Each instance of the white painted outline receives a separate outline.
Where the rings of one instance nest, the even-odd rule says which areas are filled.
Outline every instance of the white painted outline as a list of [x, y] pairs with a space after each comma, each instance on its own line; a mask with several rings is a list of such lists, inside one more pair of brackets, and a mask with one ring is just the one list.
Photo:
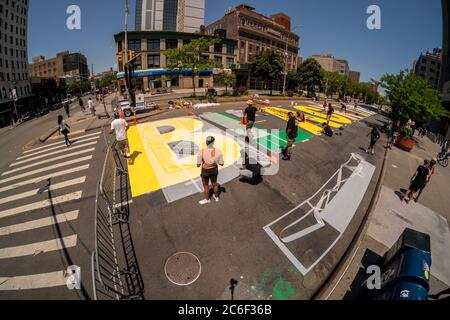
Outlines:
[[[375, 167], [364, 160], [361, 155], [352, 154], [350, 160], [343, 164], [337, 172], [320, 188], [318, 192], [295, 208], [263, 228], [264, 230], [280, 249], [283, 253], [293, 264], [300, 272], [305, 277], [331, 250], [341, 238], [355, 214], [370, 184], [371, 179], [375, 171]], [[308, 268], [303, 265], [288, 248], [284, 242], [291, 242], [302, 238], [324, 227], [327, 223], [337, 230], [340, 234], [335, 240], [313, 264]], [[362, 178], [363, 184], [367, 183], [365, 190], [358, 190], [361, 192], [359, 201], [357, 201], [357, 206], [354, 212], [347, 214], [347, 221], [342, 225], [337, 224], [341, 221], [333, 223], [333, 215], [326, 215], [326, 209], [332, 206], [333, 200], [329, 201], [332, 193], [336, 193], [335, 199], [341, 190], [353, 182], [357, 177]], [[312, 214], [318, 223], [288, 237], [282, 239], [272, 231], [271, 227], [296, 211], [307, 204], [311, 209], [299, 219], [284, 228], [279, 234], [299, 223]], [[342, 173], [343, 169], [348, 169], [353, 172], [348, 179], [342, 179]], [[327, 185], [337, 177], [337, 182], [333, 189], [324, 190]], [[317, 197], [322, 191], [322, 196], [316, 205], [311, 204], [311, 200]], [[349, 165], [352, 160], [358, 161], [358, 166], [352, 166]], [[351, 197], [358, 200], [358, 195], [350, 194]]]

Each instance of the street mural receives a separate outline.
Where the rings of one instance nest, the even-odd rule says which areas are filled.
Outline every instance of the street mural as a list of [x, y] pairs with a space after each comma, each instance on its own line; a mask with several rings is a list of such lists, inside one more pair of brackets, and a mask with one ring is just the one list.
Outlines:
[[[319, 190], [316, 194], [295, 208], [263, 228], [268, 235], [298, 270], [302, 275], [306, 275], [325, 257], [341, 238], [352, 220], [368, 188], [373, 175], [375, 171], [375, 167], [364, 160], [360, 155], [352, 154], [350, 160], [344, 164], [340, 168]], [[316, 239], [322, 239], [319, 243]]]

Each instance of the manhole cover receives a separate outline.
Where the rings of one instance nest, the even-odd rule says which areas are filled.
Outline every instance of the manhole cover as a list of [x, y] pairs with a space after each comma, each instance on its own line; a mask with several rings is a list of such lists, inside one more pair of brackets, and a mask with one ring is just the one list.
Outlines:
[[181, 286], [185, 286], [193, 284], [199, 277], [201, 273], [201, 264], [199, 260], [196, 256], [191, 253], [182, 252], [175, 254], [168, 259], [165, 265], [165, 273], [169, 281], [177, 285]]

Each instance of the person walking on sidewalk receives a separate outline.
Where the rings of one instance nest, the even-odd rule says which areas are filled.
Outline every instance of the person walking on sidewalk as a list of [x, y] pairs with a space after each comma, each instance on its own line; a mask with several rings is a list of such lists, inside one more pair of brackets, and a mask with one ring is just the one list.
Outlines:
[[68, 102], [64, 104], [64, 109], [68, 118], [70, 118], [70, 102]]
[[407, 191], [405, 196], [403, 198], [408, 204], [410, 201], [419, 190], [424, 188], [426, 184], [426, 183], [429, 179], [430, 171], [429, 169], [430, 163], [428, 160], [424, 160], [424, 165], [419, 166], [416, 172], [412, 178], [411, 179], [411, 184], [408, 191]]
[[419, 202], [418, 201], [423, 191], [427, 185], [430, 181], [432, 177], [436, 172], [436, 168], [437, 160], [438, 159], [434, 158], [430, 161], [429, 168], [429, 175], [424, 185], [420, 189], [418, 195], [414, 198], [415, 202]]
[[121, 119], [119, 114], [118, 113], [114, 113], [115, 120], [111, 123], [111, 125], [110, 134], [111, 134], [115, 133], [116, 139], [117, 143], [118, 141], [118, 146], [121, 153], [124, 158], [130, 159], [131, 157], [129, 150], [128, 141], [126, 132], [129, 127], [128, 123], [123, 119]]
[[68, 134], [70, 133], [69, 128], [70, 130], [70, 126], [67, 124], [66, 123], [62, 115], [59, 115], [58, 118], [59, 134], [63, 134], [65, 139], [65, 142], [67, 147], [71, 145], [72, 143], [69, 139]]
[[367, 153], [371, 153], [373, 155], [375, 154], [374, 149], [374, 148], [376, 144], [380, 138], [380, 134], [377, 128], [375, 126], [369, 134], [371, 138], [370, 144], [368, 149], [366, 151]]
[[222, 151], [214, 147], [215, 141], [215, 137], [209, 136], [206, 141], [206, 148], [200, 150], [197, 156], [197, 167], [200, 168], [201, 166], [201, 177], [203, 185], [204, 191], [204, 199], [199, 202], [201, 206], [202, 205], [209, 204], [211, 201], [210, 196], [210, 192], [209, 181], [213, 186], [214, 193], [213, 197], [216, 202], [219, 202], [219, 195], [220, 191], [218, 182], [219, 166], [224, 166], [224, 161]]
[[84, 108], [84, 103], [81, 96], [80, 96], [78, 100], [78, 102], [82, 112], [85, 112], [86, 110], [85, 106]]
[[95, 115], [96, 112], [94, 103], [91, 97], [90, 97], [88, 101], [88, 106], [91, 113], [91, 115], [95, 117], [96, 113]]
[[288, 117], [289, 115], [289, 119], [287, 125], [286, 131], [287, 141], [287, 145], [285, 149], [283, 149], [283, 160], [288, 161], [290, 161], [293, 153], [293, 146], [295, 141], [298, 136], [298, 127], [296, 119], [296, 116], [291, 112], [289, 112]]

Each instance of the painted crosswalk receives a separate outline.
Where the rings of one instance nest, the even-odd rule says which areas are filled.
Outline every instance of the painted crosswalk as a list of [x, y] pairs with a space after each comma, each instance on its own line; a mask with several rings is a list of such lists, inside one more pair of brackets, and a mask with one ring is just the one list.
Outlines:
[[[74, 138], [73, 146], [67, 147], [63, 141], [54, 142], [27, 150], [8, 166], [10, 167], [0, 174], [0, 298], [9, 296], [6, 292], [36, 289], [49, 289], [66, 285], [67, 281], [66, 266], [59, 255], [51, 255], [57, 252], [64, 254], [76, 249], [80, 241], [77, 231], [76, 224], [82, 214], [80, 206], [85, 198], [93, 196], [85, 193], [89, 177], [88, 172], [92, 165], [95, 153], [101, 140], [101, 131]], [[20, 266], [17, 271], [10, 266], [17, 262]], [[76, 264], [77, 255], [70, 259]], [[27, 270], [28, 263], [35, 266]]]

